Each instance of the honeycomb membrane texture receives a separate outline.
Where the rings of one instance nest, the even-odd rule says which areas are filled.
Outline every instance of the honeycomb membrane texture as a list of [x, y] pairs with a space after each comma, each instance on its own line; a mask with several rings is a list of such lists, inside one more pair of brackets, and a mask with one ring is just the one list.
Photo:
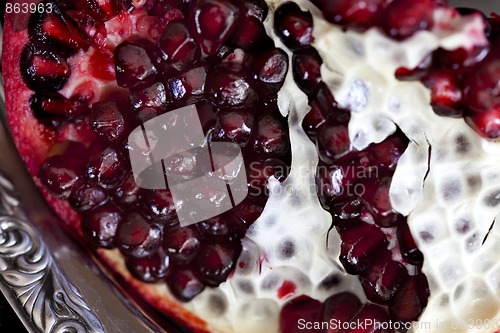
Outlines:
[[[398, 164], [390, 189], [391, 202], [396, 210], [407, 216], [410, 229], [425, 259], [423, 270], [429, 279], [431, 292], [429, 303], [418, 323], [413, 326], [413, 332], [491, 332], [499, 328], [500, 264], [500, 223], [494, 223], [500, 216], [500, 143], [489, 142], [479, 137], [463, 120], [436, 116], [430, 105], [430, 93], [420, 82], [401, 82], [396, 80], [393, 74], [398, 67], [414, 68], [431, 52], [439, 46], [446, 49], [467, 48], [487, 42], [482, 36], [483, 26], [478, 17], [453, 17], [448, 9], [437, 9], [434, 14], [436, 28], [430, 32], [420, 32], [401, 43], [395, 43], [373, 29], [362, 35], [351, 32], [344, 33], [321, 20], [315, 20], [316, 45], [325, 62], [321, 72], [340, 104], [353, 110], [348, 132], [353, 143], [359, 150], [374, 142], [380, 142], [395, 131], [396, 125], [410, 138], [410, 144]], [[449, 30], [441, 30], [442, 26], [449, 26]]]

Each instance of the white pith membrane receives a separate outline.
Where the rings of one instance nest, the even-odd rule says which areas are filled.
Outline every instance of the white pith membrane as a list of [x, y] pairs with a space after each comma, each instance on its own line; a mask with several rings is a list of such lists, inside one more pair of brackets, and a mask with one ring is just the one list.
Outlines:
[[[431, 292], [429, 303], [416, 327], [423, 327], [422, 332], [449, 332], [453, 320], [499, 318], [500, 301], [500, 263], [495, 263], [500, 255], [500, 232], [498, 223], [493, 227], [485, 243], [480, 246], [500, 208], [500, 143], [491, 143], [481, 138], [462, 120], [436, 116], [430, 106], [430, 93], [420, 82], [401, 82], [395, 79], [394, 72], [399, 67], [414, 68], [430, 53], [439, 47], [453, 49], [485, 43], [482, 21], [476, 15], [464, 18], [450, 16], [448, 10], [435, 10], [435, 30], [420, 32], [403, 42], [392, 41], [375, 28], [361, 34], [342, 29], [325, 21], [317, 8], [308, 1], [295, 1], [304, 10], [310, 10], [314, 19], [315, 46], [323, 59], [322, 76], [340, 104], [352, 110], [349, 132], [355, 148], [362, 149], [374, 142], [381, 142], [399, 127], [410, 140], [410, 145], [399, 161], [391, 186], [391, 201], [397, 211], [407, 216], [410, 229], [425, 258], [423, 270], [429, 280]], [[295, 84], [290, 68], [284, 86], [278, 95], [281, 114], [289, 116], [292, 159], [291, 173], [283, 184], [271, 178], [269, 199], [261, 216], [252, 226], [243, 240], [243, 250], [233, 275], [217, 288], [207, 288], [190, 302], [180, 304], [207, 322], [209, 331], [218, 332], [278, 332], [280, 306], [295, 296], [305, 294], [322, 301], [342, 291], [351, 291], [366, 301], [357, 276], [346, 275], [338, 262], [340, 239], [335, 231], [329, 232], [332, 216], [321, 208], [316, 194], [315, 177], [318, 155], [315, 146], [301, 129], [302, 120], [309, 110], [306, 96]], [[273, 31], [273, 10], [288, 0], [267, 0], [270, 10], [265, 23], [267, 32], [279, 47], [291, 54]], [[61, 93], [72, 96], [72, 89], [81, 84], [82, 76], [73, 75]], [[159, 295], [171, 295], [165, 283], [149, 285]], [[321, 286], [321, 281], [334, 275], [340, 282], [327, 290]], [[119, 251], [106, 251], [119, 265], [124, 266]], [[288, 296], [278, 297], [289, 285], [294, 285]], [[134, 19], [127, 27], [132, 32], [137, 24]], [[86, 73], [87, 68], [75, 69], [72, 63], [72, 71]], [[448, 321], [448, 328], [436, 325]], [[429, 160], [429, 144], [432, 148]], [[110, 39], [115, 45], [120, 42]], [[101, 84], [97, 79], [92, 84]]]

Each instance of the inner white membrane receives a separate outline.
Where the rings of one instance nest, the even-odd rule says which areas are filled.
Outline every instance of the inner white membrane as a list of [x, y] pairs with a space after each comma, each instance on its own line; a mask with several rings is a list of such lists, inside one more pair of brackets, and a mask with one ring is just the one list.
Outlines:
[[[339, 103], [352, 111], [348, 131], [354, 147], [362, 150], [372, 143], [382, 141], [399, 127], [410, 140], [409, 147], [399, 161], [390, 190], [391, 203], [397, 211], [407, 216], [410, 229], [425, 258], [423, 270], [429, 280], [431, 293], [428, 305], [412, 332], [491, 332], [500, 327], [500, 222], [492, 225], [500, 209], [500, 144], [483, 140], [461, 120], [436, 116], [430, 106], [430, 92], [419, 82], [400, 82], [393, 76], [398, 67], [414, 68], [437, 47], [449, 49], [485, 44], [482, 20], [477, 16], [460, 17], [445, 9], [437, 9], [434, 14], [435, 23], [433, 31], [421, 31], [403, 42], [395, 42], [375, 28], [362, 34], [342, 29], [325, 21], [320, 11], [307, 0], [294, 1], [313, 15], [315, 46], [323, 58], [322, 76]], [[306, 96], [295, 84], [290, 69], [278, 100], [280, 110], [288, 119], [293, 160], [290, 174], [284, 183], [270, 178], [270, 196], [263, 213], [248, 231], [243, 241], [243, 250], [233, 274], [217, 288], [208, 288], [184, 306], [204, 319], [212, 332], [273, 333], [279, 332], [279, 313], [282, 304], [295, 296], [304, 294], [322, 301], [334, 294], [347, 290], [366, 300], [357, 277], [346, 275], [339, 262], [340, 240], [335, 231], [329, 232], [332, 217], [319, 205], [314, 180], [318, 158], [315, 146], [301, 128], [302, 120], [309, 110]], [[287, 51], [291, 62], [292, 55], [275, 34], [273, 27], [273, 11], [286, 0], [266, 0], [270, 10], [265, 22], [266, 30], [278, 47]], [[160, 295], [169, 292], [164, 283], [153, 286]], [[469, 319], [482, 320], [471, 326]]]

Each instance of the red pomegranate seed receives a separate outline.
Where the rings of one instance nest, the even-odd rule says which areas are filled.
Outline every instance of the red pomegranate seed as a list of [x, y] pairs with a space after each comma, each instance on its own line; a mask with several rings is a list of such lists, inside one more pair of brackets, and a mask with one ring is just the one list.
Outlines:
[[140, 199], [140, 187], [138, 187], [135, 181], [133, 174], [130, 172], [121, 185], [116, 189], [115, 194], [115, 200], [122, 205], [128, 205], [132, 204], [136, 202]]
[[382, 11], [380, 21], [383, 29], [389, 36], [401, 40], [406, 39], [418, 31], [428, 29], [431, 27], [433, 21], [432, 17], [432, 13], [435, 5], [432, 0], [410, 1], [412, 0], [394, 0]]
[[206, 287], [194, 274], [191, 270], [175, 267], [175, 269], [171, 269], [167, 276], [166, 281], [168, 285], [170, 290], [179, 300], [184, 301], [188, 301], [192, 299], [202, 291]]
[[478, 134], [487, 139], [494, 140], [500, 138], [500, 105], [499, 105], [486, 112], [478, 112], [470, 110], [465, 110], [465, 120], [469, 126], [471, 126]]
[[282, 120], [267, 114], [266, 114], [257, 121], [257, 129], [254, 138], [253, 147], [256, 152], [270, 154], [274, 154], [282, 156], [286, 154], [289, 150], [289, 141], [287, 127]]
[[167, 81], [167, 90], [171, 100], [179, 101], [185, 104], [194, 104], [203, 98], [204, 91], [207, 74], [207, 68], [204, 66], [200, 67], [196, 67]]
[[[295, 333], [304, 332], [299, 327], [299, 320], [303, 320], [306, 322], [318, 322], [321, 317], [321, 310], [322, 306], [321, 302], [304, 295], [303, 295], [289, 301], [282, 307], [280, 315], [280, 333]], [[314, 329], [307, 332], [315, 333], [319, 333], [322, 331]]]
[[220, 112], [217, 116], [217, 122], [215, 126], [213, 135], [215, 140], [227, 141], [237, 143], [240, 147], [245, 147], [248, 143], [254, 127], [254, 115], [251, 113], [245, 112], [241, 110], [237, 110], [233, 111], [228, 111]]
[[169, 267], [169, 257], [161, 252], [156, 252], [151, 255], [146, 257], [139, 258], [133, 257], [126, 257], [126, 265], [129, 271], [137, 278], [143, 281], [151, 283], [156, 282], [162, 279], [167, 275]]
[[394, 135], [392, 135], [380, 143], [369, 145], [368, 151], [373, 158], [374, 164], [383, 166], [389, 168], [390, 170], [394, 170], [397, 164], [399, 159], [403, 154], [407, 147], [409, 142], [408, 138], [401, 132], [398, 132]]
[[255, 102], [257, 98], [257, 94], [254, 89], [251, 83], [238, 65], [228, 64], [223, 66], [215, 68], [209, 71], [205, 89], [206, 93], [214, 105], [222, 109], [231, 109], [251, 107]]
[[241, 222], [241, 225], [246, 227], [245, 230], [260, 216], [264, 208], [265, 200], [259, 198], [255, 198], [247, 197], [239, 204], [232, 210], [230, 212], [235, 218]]
[[50, 91], [56, 91], [62, 88], [68, 80], [71, 74], [71, 70], [66, 60], [55, 52], [41, 48], [33, 44], [27, 44], [21, 54], [21, 60], [20, 64], [21, 72], [24, 81], [29, 88], [33, 90]]
[[429, 288], [426, 277], [422, 274], [408, 277], [407, 281], [399, 288], [395, 295], [389, 308], [390, 313], [393, 320], [405, 322], [417, 321], [427, 304], [427, 300], [430, 294], [429, 292]]
[[352, 150], [347, 126], [343, 125], [336, 125], [329, 122], [326, 122], [317, 129], [317, 142], [320, 159], [326, 163], [332, 163], [334, 160], [339, 158]]
[[[498, 88], [498, 81], [500, 81], [500, 59], [496, 58], [494, 54], [500, 54], [500, 50], [496, 52], [492, 51], [489, 56], [464, 78], [464, 102], [471, 110], [478, 112], [487, 112], [499, 107], [500, 103], [500, 92]], [[500, 49], [500, 42], [497, 47]]]
[[317, 4], [322, 11], [326, 19], [331, 22], [345, 26], [363, 28], [368, 28], [374, 25], [374, 22], [377, 16], [381, 11], [390, 1], [386, 0], [314, 0], [313, 3]]
[[463, 113], [462, 106], [462, 92], [460, 78], [455, 71], [449, 70], [436, 70], [429, 73], [429, 74], [422, 78], [422, 82], [431, 90], [431, 104], [435, 113], [442, 116], [461, 117]]
[[103, 21], [98, 19], [93, 16], [91, 12], [82, 10], [68, 10], [67, 12], [71, 19], [76, 23], [79, 30], [80, 35], [86, 43], [96, 46], [102, 51], [106, 44], [106, 36], [107, 34], [105, 25]]
[[141, 111], [147, 108], [155, 110], [156, 114], [161, 114], [166, 110], [168, 101], [167, 97], [167, 93], [164, 85], [160, 82], [156, 82], [150, 86], [140, 89], [134, 89], [130, 90], [129, 99], [130, 102], [137, 115], [141, 114], [140, 110]]
[[361, 309], [352, 320], [352, 322], [359, 323], [364, 323], [367, 325], [353, 325], [353, 327], [342, 332], [345, 333], [393, 333], [394, 331], [389, 324], [390, 318], [386, 310], [378, 305], [367, 303]]
[[298, 5], [292, 2], [288, 2], [278, 7], [275, 12], [274, 21], [274, 28], [277, 34], [286, 46], [295, 51], [306, 46], [310, 46], [313, 41], [313, 37], [312, 33], [313, 27], [312, 15], [308, 12], [302, 11]]
[[264, 26], [260, 19], [256, 17], [251, 15], [246, 14], [238, 20], [238, 24], [230, 39], [231, 43], [236, 47], [246, 50], [250, 51], [262, 48], [262, 44], [265, 44], [265, 40], [268, 38], [266, 34]]
[[282, 160], [275, 158], [271, 158], [261, 161], [253, 161], [247, 169], [247, 173], [249, 192], [250, 195], [259, 196], [264, 194], [268, 196], [268, 190], [267, 188], [268, 180], [271, 176], [275, 177], [278, 181], [284, 181], [288, 174], [288, 167]]
[[115, 204], [109, 201], [104, 204], [88, 212], [84, 217], [82, 221], [82, 230], [87, 240], [95, 247], [108, 248], [112, 248], [115, 246], [114, 241], [118, 226], [121, 222], [122, 218], [122, 212]]
[[70, 120], [85, 115], [88, 111], [87, 107], [78, 102], [72, 101], [57, 93], [53, 92], [49, 92], [45, 93], [35, 93], [30, 99], [30, 106], [34, 113], [35, 117], [41, 120], [47, 119]]
[[141, 196], [141, 200], [139, 204], [141, 209], [144, 214], [155, 222], [170, 225], [177, 223], [177, 219], [176, 208], [171, 192], [168, 190], [145, 190]]
[[78, 29], [69, 18], [54, 1], [48, 1], [51, 5], [52, 10], [51, 14], [47, 11], [38, 11], [31, 15], [28, 26], [28, 30], [30, 38], [34, 43], [40, 43], [53, 46], [65, 52], [75, 52], [78, 50], [87, 46], [85, 42], [80, 35]]
[[317, 51], [313, 48], [304, 48], [294, 53], [292, 61], [293, 71], [293, 76], [295, 81], [301, 90], [305, 92], [306, 94], [311, 95], [315, 94], [319, 88], [321, 80], [321, 75], [320, 68], [322, 64], [322, 60]]
[[368, 268], [375, 258], [387, 250], [385, 248], [387, 244], [386, 236], [380, 229], [373, 225], [362, 223], [358, 226], [353, 226], [344, 231], [340, 231], [341, 239], [342, 240], [340, 257], [339, 258], [344, 267], [349, 274], [358, 274]]
[[133, 43], [126, 41], [117, 46], [114, 51], [116, 79], [118, 85], [127, 88], [131, 88], [148, 85], [154, 81], [157, 74], [157, 70], [150, 58], [148, 53], [148, 49], [152, 49], [152, 46], [149, 46], [147, 41], [142, 40]]
[[384, 177], [379, 180], [373, 195], [364, 196], [364, 199], [369, 203], [368, 205], [369, 209], [373, 216], [376, 224], [382, 227], [392, 227], [398, 225], [404, 221], [404, 217], [399, 214], [393, 210], [389, 195], [389, 191], [391, 183], [392, 177]]
[[183, 71], [187, 69], [199, 59], [201, 54], [198, 44], [194, 40], [184, 22], [175, 20], [169, 23], [158, 41], [156, 47], [156, 61], [162, 69], [168, 72], [172, 70], [179, 71]]
[[239, 7], [235, 2], [228, 0], [199, 0], [192, 11], [190, 19], [196, 32], [196, 36], [201, 47], [204, 53], [208, 55], [214, 55], [223, 43], [229, 38], [231, 34], [236, 28], [240, 11]]
[[72, 193], [69, 198], [69, 201], [73, 208], [80, 212], [85, 212], [98, 206], [106, 200], [108, 196], [101, 188], [88, 184], [84, 184], [74, 191]]
[[85, 0], [88, 8], [95, 16], [102, 20], [107, 21], [119, 14], [123, 7], [119, 0]]
[[403, 265], [398, 262], [392, 260], [391, 256], [391, 252], [386, 250], [383, 255], [380, 255], [374, 258], [375, 260], [371, 262], [367, 269], [363, 272], [360, 279], [367, 298], [373, 302], [382, 303], [388, 302], [394, 295], [400, 286], [404, 283], [408, 276], [406, 269]]
[[117, 187], [125, 178], [128, 172], [125, 159], [116, 149], [110, 146], [99, 152], [91, 157], [87, 164], [86, 171], [87, 179], [92, 183], [106, 189], [112, 189]]
[[135, 257], [145, 257], [151, 255], [157, 251], [160, 245], [161, 239], [161, 230], [156, 224], [148, 221], [141, 215], [135, 212], [130, 212], [124, 216], [122, 221], [119, 225], [115, 237], [115, 244], [121, 249], [124, 254]]
[[120, 105], [118, 102], [110, 100], [103, 100], [93, 104], [91, 109], [89, 122], [92, 129], [98, 136], [109, 142], [115, 141], [123, 137], [128, 129], [130, 123], [124, 111], [126, 111], [126, 106]]
[[421, 265], [423, 262], [423, 254], [419, 251], [411, 234], [409, 227], [407, 223], [402, 223], [398, 228], [397, 235], [400, 248], [403, 258], [409, 263], [415, 265]]
[[288, 54], [279, 48], [274, 49], [266, 52], [259, 53], [254, 59], [252, 66], [252, 72], [254, 73], [254, 77], [259, 84], [263, 93], [276, 93], [280, 90], [284, 83], [285, 78], [288, 71]]
[[[326, 299], [323, 305], [323, 321], [326, 322], [336, 323], [338, 327], [339, 326], [351, 322], [351, 319], [358, 313], [362, 306], [362, 305], [358, 297], [351, 293], [347, 292], [342, 293], [333, 295]], [[328, 333], [334, 333], [339, 332], [339, 328], [332, 327], [327, 330], [323, 330], [323, 332]]]
[[241, 244], [238, 242], [225, 243], [221, 241], [216, 243], [209, 243], [205, 244], [199, 249], [199, 253], [194, 262], [194, 266], [199, 277], [206, 284], [212, 286], [216, 286], [225, 281], [232, 270], [237, 260], [237, 257], [241, 250]]
[[106, 49], [97, 49], [91, 56], [89, 62], [89, 70], [91, 75], [96, 78], [104, 80], [115, 80], [115, 73], [114, 56], [112, 52]]
[[60, 199], [67, 199], [71, 194], [75, 190], [82, 184], [81, 160], [79, 159], [61, 155], [55, 155], [46, 159], [39, 170], [38, 176], [41, 182], [50, 193]]
[[406, 67], [401, 67], [396, 70], [395, 75], [398, 80], [407, 81], [415, 81], [420, 80], [427, 74], [428, 74], [431, 67], [433, 63], [433, 59], [432, 55], [429, 55], [423, 59], [415, 68], [411, 69], [405, 68]]
[[193, 226], [181, 227], [178, 226], [164, 230], [164, 233], [162, 242], [164, 251], [177, 263], [184, 265], [190, 263], [194, 258], [198, 252], [199, 247], [202, 240], [202, 236], [199, 232], [197, 227]]

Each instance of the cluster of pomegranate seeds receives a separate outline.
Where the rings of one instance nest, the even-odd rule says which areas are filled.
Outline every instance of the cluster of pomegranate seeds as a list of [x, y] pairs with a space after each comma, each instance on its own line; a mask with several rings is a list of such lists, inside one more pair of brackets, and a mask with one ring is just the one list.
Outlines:
[[[29, 27], [30, 43], [24, 48], [20, 65], [26, 85], [35, 91], [31, 100], [31, 107], [36, 117], [62, 132], [69, 126], [86, 124], [91, 132], [83, 143], [69, 142], [44, 161], [38, 175], [43, 186], [55, 197], [68, 200], [73, 209], [82, 215], [82, 232], [93, 247], [120, 250], [131, 274], [146, 282], [165, 281], [174, 295], [182, 301], [190, 300], [203, 290], [206, 285], [215, 286], [226, 280], [233, 269], [241, 250], [241, 240], [246, 230], [260, 215], [267, 200], [267, 179], [273, 175], [281, 181], [286, 178], [291, 159], [287, 120], [280, 115], [277, 105], [277, 94], [284, 82], [289, 62], [287, 53], [277, 48], [265, 32], [263, 23], [268, 11], [266, 2], [222, 0], [177, 1], [165, 0], [134, 2], [112, 0], [106, 1], [87, 0], [70, 3], [53, 1], [54, 13], [31, 15]], [[249, 195], [243, 202], [224, 214], [187, 227], [180, 227], [176, 213], [176, 205], [169, 190], [148, 190], [137, 187], [132, 174], [126, 140], [131, 131], [142, 123], [158, 115], [191, 104], [195, 104], [208, 141], [236, 142], [241, 148], [248, 176]], [[63, 96], [63, 90], [72, 75], [72, 64], [83, 52], [90, 52], [94, 77], [115, 87], [98, 101], [88, 102], [92, 97], [85, 98], [85, 91]], [[115, 47], [108, 43], [105, 23], [117, 16], [120, 20], [134, 14], [148, 33], [123, 40]], [[175, 161], [165, 167], [178, 167]]]
[[464, 8], [456, 8], [457, 15], [473, 15], [480, 18], [484, 24], [485, 34], [489, 41], [489, 45], [475, 46], [469, 49], [461, 48], [454, 50], [437, 49], [417, 68], [410, 70], [403, 68], [397, 70], [396, 77], [401, 80], [419, 80], [431, 90], [431, 104], [435, 113], [441, 116], [459, 118], [463, 117], [467, 123], [481, 136], [490, 140], [497, 140], [500, 136], [500, 97], [497, 87], [497, 83], [500, 79], [500, 42], [498, 32], [499, 23], [496, 17], [487, 18], [483, 13], [474, 9]]
[[389, 37], [401, 40], [408, 38], [418, 31], [430, 29], [433, 23], [432, 10], [438, 6], [447, 5], [447, 1], [425, 0], [416, 1], [406, 0], [312, 0], [313, 3], [320, 8], [324, 16], [328, 21], [342, 26], [359, 30], [364, 30], [373, 27], [380, 27]]
[[[316, 178], [319, 198], [324, 208], [332, 214], [334, 226], [340, 235], [341, 244], [340, 260], [348, 273], [358, 275], [368, 300], [383, 306], [368, 303], [364, 306], [352, 295], [335, 295], [323, 305], [316, 301], [305, 297], [292, 300], [282, 310], [281, 332], [292, 332], [297, 330], [297, 319], [304, 318], [304, 313], [311, 317], [311, 321], [327, 320], [341, 316], [346, 322], [361, 317], [374, 318], [384, 321], [391, 319], [399, 321], [416, 321], [427, 304], [429, 293], [426, 277], [421, 271], [423, 260], [422, 254], [417, 248], [408, 228], [406, 218], [392, 209], [389, 194], [390, 185], [399, 157], [404, 153], [409, 141], [399, 130], [381, 143], [371, 145], [361, 152], [353, 148], [349, 139], [348, 126], [351, 112], [340, 107], [326, 85], [322, 82], [320, 72], [321, 58], [311, 45], [312, 39], [312, 24], [309, 13], [303, 12], [296, 5], [284, 4], [276, 10], [275, 30], [284, 43], [294, 51], [292, 62], [293, 76], [298, 86], [308, 97], [311, 109], [304, 119], [302, 124], [305, 131], [318, 148], [319, 160]], [[400, 7], [409, 4], [393, 1], [392, 5]], [[341, 2], [336, 5], [348, 6], [355, 1]], [[374, 11], [381, 2], [371, 1]], [[411, 292], [414, 297], [405, 299]], [[294, 18], [293, 22], [284, 18]], [[344, 299], [337, 301], [337, 297]]]

